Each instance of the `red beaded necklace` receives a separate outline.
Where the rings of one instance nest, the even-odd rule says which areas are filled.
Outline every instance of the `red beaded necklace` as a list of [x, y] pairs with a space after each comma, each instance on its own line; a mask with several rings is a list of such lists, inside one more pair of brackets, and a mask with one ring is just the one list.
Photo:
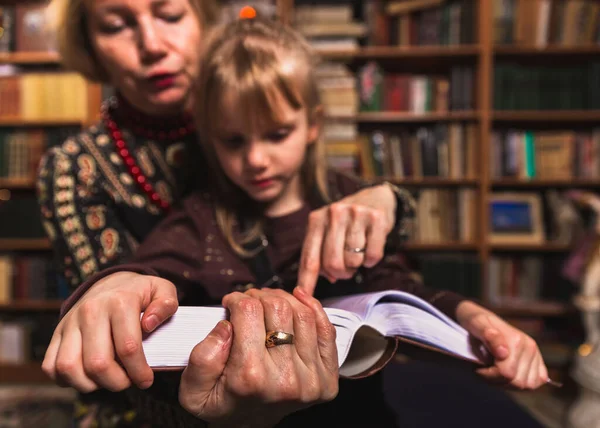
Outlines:
[[[160, 197], [153, 186], [142, 172], [131, 152], [128, 148], [122, 132], [111, 114], [110, 110], [116, 108], [117, 104], [116, 99], [112, 99], [102, 105], [102, 119], [112, 138], [116, 148], [116, 151], [128, 169], [134, 180], [140, 188], [149, 198], [152, 203], [165, 211], [169, 211], [171, 207], [169, 203]], [[194, 126], [189, 120], [187, 123], [181, 124], [176, 129], [172, 128], [168, 131], [164, 129], [156, 130], [156, 124], [139, 125], [132, 127], [135, 132], [151, 139], [182, 138], [187, 136], [194, 132]], [[132, 116], [133, 111], [129, 111], [127, 116]], [[141, 115], [135, 118], [141, 122]], [[170, 125], [176, 125], [173, 121]]]

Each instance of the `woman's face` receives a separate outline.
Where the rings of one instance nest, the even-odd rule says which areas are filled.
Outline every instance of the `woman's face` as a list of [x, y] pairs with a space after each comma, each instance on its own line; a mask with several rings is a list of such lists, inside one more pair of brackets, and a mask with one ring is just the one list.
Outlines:
[[104, 67], [112, 83], [132, 105], [149, 114], [175, 114], [180, 112], [187, 104], [192, 83], [197, 74], [200, 50], [201, 32], [200, 24], [188, 0], [87, 0], [86, 6], [90, 39], [100, 64]]

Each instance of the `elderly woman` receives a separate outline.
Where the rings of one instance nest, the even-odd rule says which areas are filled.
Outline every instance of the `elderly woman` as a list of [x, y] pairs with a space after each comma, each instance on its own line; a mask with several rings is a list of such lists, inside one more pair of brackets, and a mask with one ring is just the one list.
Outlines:
[[[218, 19], [219, 8], [214, 0], [53, 0], [51, 5], [55, 14], [61, 55], [65, 66], [92, 80], [110, 84], [116, 89], [117, 96], [102, 106], [102, 120], [46, 153], [40, 164], [38, 190], [44, 224], [53, 245], [57, 261], [73, 288], [98, 271], [127, 260], [153, 228], [191, 189], [203, 186], [203, 161], [197, 149], [197, 138], [190, 115], [190, 91], [197, 75], [203, 35]], [[359, 266], [374, 266], [382, 258], [385, 245], [395, 241], [406, 232], [406, 221], [410, 220], [412, 203], [406, 193], [388, 184], [368, 188], [312, 213], [298, 271], [298, 283], [308, 290], [313, 290], [319, 273], [332, 280], [351, 277]], [[78, 406], [81, 421], [95, 418], [98, 426], [141, 425], [125, 402], [111, 393], [107, 395], [111, 406]], [[153, 389], [168, 388], [157, 380]]]

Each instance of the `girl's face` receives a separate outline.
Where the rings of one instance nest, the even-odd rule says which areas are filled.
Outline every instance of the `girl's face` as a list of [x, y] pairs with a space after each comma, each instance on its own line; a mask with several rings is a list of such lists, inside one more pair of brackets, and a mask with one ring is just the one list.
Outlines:
[[319, 132], [318, 124], [309, 125], [306, 108], [295, 110], [280, 96], [276, 102], [278, 123], [254, 126], [243, 122], [244, 115], [238, 113], [235, 97], [224, 97], [221, 124], [219, 134], [215, 142], [215, 151], [222, 169], [229, 179], [255, 201], [265, 204], [267, 217], [276, 217], [290, 213], [302, 207], [304, 196], [299, 175], [304, 161], [307, 146], [317, 139]]
[[90, 0], [86, 3], [88, 22], [88, 32], [98, 60], [108, 74], [112, 83], [132, 105], [149, 114], [176, 114], [186, 107], [190, 90], [197, 73], [201, 35], [200, 24], [188, 0]]

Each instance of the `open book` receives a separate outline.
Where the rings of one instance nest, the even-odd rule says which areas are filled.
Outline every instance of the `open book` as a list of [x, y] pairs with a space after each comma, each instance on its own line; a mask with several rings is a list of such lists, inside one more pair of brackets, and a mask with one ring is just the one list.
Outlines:
[[[489, 358], [489, 354], [482, 344], [469, 335], [467, 331], [432, 305], [411, 294], [394, 290], [361, 294], [329, 299], [323, 302], [324, 309], [337, 332], [336, 342], [341, 377], [363, 377], [375, 372], [386, 364], [395, 353], [400, 342], [419, 349], [443, 354], [478, 365], [485, 365]], [[226, 309], [219, 307], [180, 307], [173, 316], [153, 332], [144, 336], [143, 347], [148, 364], [155, 369], [180, 369], [186, 366], [193, 347], [205, 338], [215, 325], [227, 316]]]

